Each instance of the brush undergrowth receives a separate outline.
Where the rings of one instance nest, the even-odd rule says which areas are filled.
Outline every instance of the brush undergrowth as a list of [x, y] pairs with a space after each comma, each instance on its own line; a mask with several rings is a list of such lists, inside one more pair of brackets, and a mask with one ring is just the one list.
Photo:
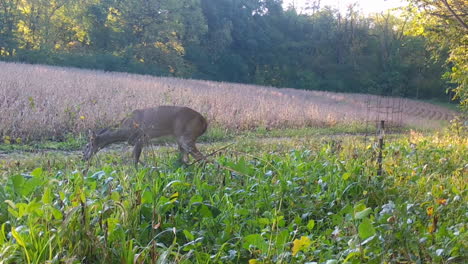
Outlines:
[[[99, 153], [88, 168], [76, 154], [66, 156], [49, 153], [18, 160], [5, 160], [0, 165], [0, 263], [299, 263], [461, 263], [467, 260], [467, 202], [466, 181], [468, 148], [466, 137], [446, 133], [427, 136], [413, 133], [387, 143], [384, 153], [383, 176], [376, 176], [376, 145], [353, 137], [318, 140], [310, 137], [268, 142], [248, 138], [212, 157], [215, 162], [184, 167], [178, 166], [176, 156], [172, 149], [146, 149], [144, 161], [157, 167], [133, 168], [129, 155], [118, 151]], [[209, 154], [221, 145], [202, 146], [202, 151]]]

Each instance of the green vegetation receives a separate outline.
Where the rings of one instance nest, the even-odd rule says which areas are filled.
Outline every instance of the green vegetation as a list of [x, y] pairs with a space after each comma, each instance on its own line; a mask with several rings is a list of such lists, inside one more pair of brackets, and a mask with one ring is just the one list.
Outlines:
[[[316, 262], [321, 263], [382, 263], [386, 262], [461, 263], [466, 257], [467, 226], [466, 159], [468, 152], [466, 130], [454, 123], [453, 131], [424, 136], [416, 132], [387, 141], [384, 153], [383, 176], [376, 176], [377, 165], [375, 161], [378, 151], [372, 141], [363, 142], [362, 137], [349, 136], [328, 138], [304, 137], [262, 140], [247, 136], [229, 148], [211, 157], [214, 162], [183, 167], [177, 166], [176, 150], [163, 148], [146, 150], [143, 161], [157, 167], [132, 168], [130, 156], [119, 151], [101, 152], [87, 167], [76, 154], [64, 155], [52, 153], [3, 160], [0, 164], [0, 200], [5, 202], [0, 204], [0, 259], [5, 263], [292, 263]], [[220, 143], [200, 146], [203, 153], [211, 153], [225, 145]]]
[[[55, 0], [0, 0], [0, 59], [7, 61], [16, 61], [156, 75], [256, 84], [270, 86], [341, 92], [367, 93], [429, 99], [436, 98], [447, 102], [446, 88], [454, 88], [441, 78], [445, 71], [452, 70], [451, 80], [462, 85], [456, 90], [460, 99], [464, 100], [461, 92], [466, 90], [466, 45], [440, 45], [439, 60], [432, 60], [426, 48], [432, 48], [426, 38], [460, 44], [466, 42], [466, 29], [454, 27], [450, 15], [444, 6], [439, 6], [442, 22], [434, 18], [429, 24], [424, 20], [429, 14], [416, 15], [417, 7], [413, 8], [408, 16], [397, 16], [389, 13], [362, 15], [353, 4], [342, 14], [318, 1], [311, 1], [311, 9], [304, 13], [300, 13], [292, 7], [283, 9], [282, 0], [85, 0], [81, 1]], [[448, 1], [466, 22], [466, 3], [462, 1]], [[450, 32], [458, 34], [439, 34], [441, 24], [444, 28], [451, 26]], [[418, 23], [421, 17], [426, 26], [422, 32]], [[442, 64], [448, 57], [455, 66]], [[423, 2], [437, 3], [442, 1], [412, 1], [417, 4]], [[436, 33], [429, 35], [430, 29], [436, 29]]]

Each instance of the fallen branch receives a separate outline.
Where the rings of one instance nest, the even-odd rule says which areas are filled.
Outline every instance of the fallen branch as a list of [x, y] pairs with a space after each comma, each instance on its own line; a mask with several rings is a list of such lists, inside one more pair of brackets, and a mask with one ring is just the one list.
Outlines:
[[207, 158], [214, 155], [219, 152], [226, 149], [231, 146], [235, 144], [235, 142], [232, 143], [227, 145], [209, 154], [205, 156], [201, 159], [199, 159], [187, 165], [188, 166], [194, 165], [195, 164], [201, 161], [206, 161]]

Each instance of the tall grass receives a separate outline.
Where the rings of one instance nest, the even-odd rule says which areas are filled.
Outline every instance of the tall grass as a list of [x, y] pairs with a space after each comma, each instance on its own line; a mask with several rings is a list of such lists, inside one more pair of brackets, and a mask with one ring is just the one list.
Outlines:
[[161, 104], [190, 106], [206, 116], [211, 125], [243, 130], [258, 127], [274, 128], [316, 126], [327, 126], [360, 122], [382, 118], [384, 114], [376, 108], [368, 109], [369, 102], [379, 102], [380, 110], [400, 104], [402, 110], [401, 121], [405, 125], [432, 127], [437, 126], [441, 120], [451, 119], [455, 112], [439, 106], [407, 99], [395, 98], [385, 98], [360, 94], [349, 94], [276, 88], [228, 83], [155, 77], [122, 73], [107, 73], [99, 71], [0, 62], [0, 135], [11, 138], [34, 139], [49, 137], [62, 137], [68, 133], [77, 133], [114, 124], [133, 109], [156, 106]]

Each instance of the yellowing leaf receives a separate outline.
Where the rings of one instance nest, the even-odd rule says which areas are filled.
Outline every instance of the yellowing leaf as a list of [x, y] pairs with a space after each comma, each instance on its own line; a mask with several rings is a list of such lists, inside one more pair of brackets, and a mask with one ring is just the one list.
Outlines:
[[26, 245], [25, 241], [24, 241], [22, 236], [18, 233], [15, 227], [12, 227], [11, 231], [12, 235], [16, 240], [16, 241], [20, 246], [25, 247], [26, 247]]
[[342, 176], [342, 179], [346, 181], [347, 180], [351, 177], [351, 173], [347, 172], [348, 173], [344, 173]]
[[176, 192], [170, 196], [170, 201], [173, 202], [177, 200], [179, 196], [179, 194], [180, 193]]
[[428, 207], [426, 210], [426, 211], [428, 215], [428, 216], [432, 216], [434, 211], [434, 209], [431, 205], [431, 207]]
[[293, 242], [292, 255], [294, 256], [300, 251], [309, 248], [312, 242], [311, 241], [307, 236], [303, 236], [299, 239], [295, 239]]

